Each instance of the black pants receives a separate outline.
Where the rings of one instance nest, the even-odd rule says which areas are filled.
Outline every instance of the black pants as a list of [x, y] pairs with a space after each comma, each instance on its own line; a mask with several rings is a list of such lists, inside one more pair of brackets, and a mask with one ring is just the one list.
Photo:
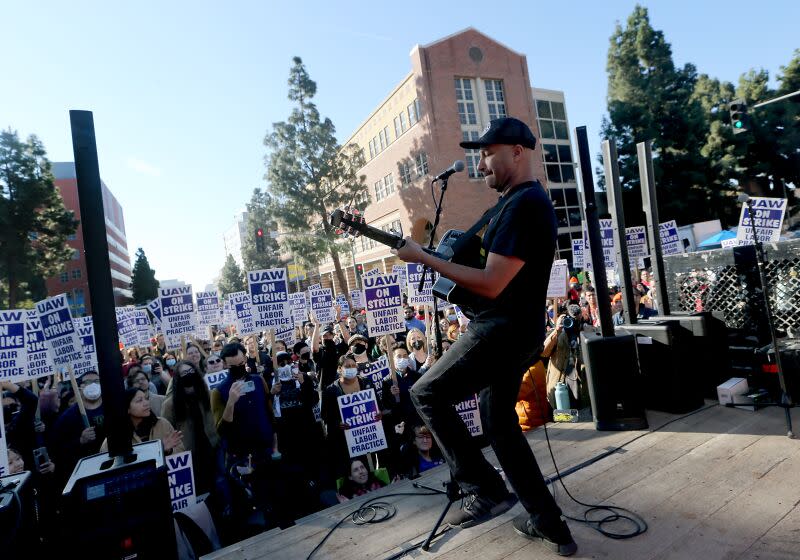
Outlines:
[[453, 406], [479, 391], [483, 428], [510, 483], [525, 509], [535, 518], [549, 520], [560, 517], [561, 512], [548, 490], [533, 453], [519, 426], [515, 408], [522, 377], [536, 358], [536, 350], [520, 348], [521, 341], [492, 336], [484, 338], [469, 330], [411, 387], [411, 397], [422, 419], [431, 430], [454, 477], [464, 491], [491, 497], [504, 495], [506, 488], [501, 476], [484, 457]]

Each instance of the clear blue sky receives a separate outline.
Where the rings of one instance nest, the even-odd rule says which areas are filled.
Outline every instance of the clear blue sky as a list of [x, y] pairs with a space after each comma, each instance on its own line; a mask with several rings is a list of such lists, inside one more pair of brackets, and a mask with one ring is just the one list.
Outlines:
[[[0, 7], [4, 52], [0, 94], [0, 127], [40, 135], [52, 161], [73, 160], [68, 109], [93, 110], [98, 140], [101, 175], [124, 207], [130, 253], [143, 246], [159, 279], [180, 278], [201, 288], [217, 274], [224, 261], [222, 233], [232, 222], [232, 213], [245, 205], [254, 187], [264, 187], [263, 138], [273, 122], [284, 120], [290, 111], [285, 88], [292, 56], [301, 55], [318, 87], [317, 106], [336, 124], [339, 138], [344, 140], [410, 69], [408, 54], [415, 43], [424, 44], [471, 26], [527, 56], [533, 86], [564, 90], [571, 126], [588, 125], [593, 152], [599, 150], [599, 124], [605, 111], [607, 47], [616, 21], [625, 21], [636, 2], [557, 1], [481, 2], [465, 1], [341, 2], [178, 2], [26, 2], [18, 0]], [[800, 2], [767, 0], [762, 2], [675, 0], [648, 3], [652, 26], [664, 31], [678, 65], [693, 61], [699, 71], [733, 82], [749, 68], [766, 68], [773, 77], [799, 46]]]

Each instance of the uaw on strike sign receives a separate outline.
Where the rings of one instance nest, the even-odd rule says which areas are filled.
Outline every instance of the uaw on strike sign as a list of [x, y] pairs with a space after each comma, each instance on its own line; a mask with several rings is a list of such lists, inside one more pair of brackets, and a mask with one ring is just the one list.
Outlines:
[[273, 269], [251, 271], [247, 273], [252, 315], [256, 332], [274, 327], [277, 331], [284, 331], [292, 327], [292, 318], [289, 303], [286, 272], [285, 268]]
[[376, 274], [362, 277], [366, 304], [367, 323], [369, 336], [374, 337], [401, 332], [405, 332], [406, 328], [403, 314], [401, 288], [399, 282], [399, 275], [395, 274], [382, 275]]
[[379, 408], [376, 400], [375, 393], [372, 389], [369, 389], [337, 397], [342, 419], [346, 426], [345, 433], [350, 458], [388, 448], [388, 446], [382, 424], [378, 417]]
[[180, 346], [182, 337], [187, 338], [195, 332], [195, 316], [191, 285], [172, 288], [159, 288], [159, 296], [162, 320], [162, 325], [168, 347], [175, 348]]

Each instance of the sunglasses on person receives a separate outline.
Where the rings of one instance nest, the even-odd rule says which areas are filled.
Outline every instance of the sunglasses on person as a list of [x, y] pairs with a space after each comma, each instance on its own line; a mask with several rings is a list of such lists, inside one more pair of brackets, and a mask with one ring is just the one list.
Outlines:
[[209, 365], [218, 364], [216, 363], [221, 363], [222, 360], [218, 358], [214, 359], [215, 358], [210, 358], [212, 359], [208, 359], [207, 362]]
[[179, 375], [182, 375], [180, 376], [191, 374], [196, 372], [195, 368], [189, 367], [188, 367], [183, 369], [179, 370]]
[[300, 358], [306, 360], [310, 359], [311, 354], [310, 350], [309, 352], [301, 352], [299, 355]]

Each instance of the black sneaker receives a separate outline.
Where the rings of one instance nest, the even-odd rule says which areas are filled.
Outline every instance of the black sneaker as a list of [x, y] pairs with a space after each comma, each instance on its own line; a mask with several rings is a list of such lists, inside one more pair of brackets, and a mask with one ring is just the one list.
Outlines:
[[538, 524], [535, 524], [527, 512], [515, 518], [512, 523], [516, 532], [532, 540], [539, 540], [548, 548], [559, 555], [564, 556], [572, 556], [577, 550], [577, 546], [566, 523], [560, 519], [554, 524], [546, 528]]
[[445, 519], [445, 523], [454, 528], [468, 528], [480, 524], [506, 512], [514, 506], [518, 500], [515, 494], [507, 493], [501, 500], [496, 500], [473, 493], [468, 495], [464, 498], [462, 507], [456, 510], [451, 510]]

